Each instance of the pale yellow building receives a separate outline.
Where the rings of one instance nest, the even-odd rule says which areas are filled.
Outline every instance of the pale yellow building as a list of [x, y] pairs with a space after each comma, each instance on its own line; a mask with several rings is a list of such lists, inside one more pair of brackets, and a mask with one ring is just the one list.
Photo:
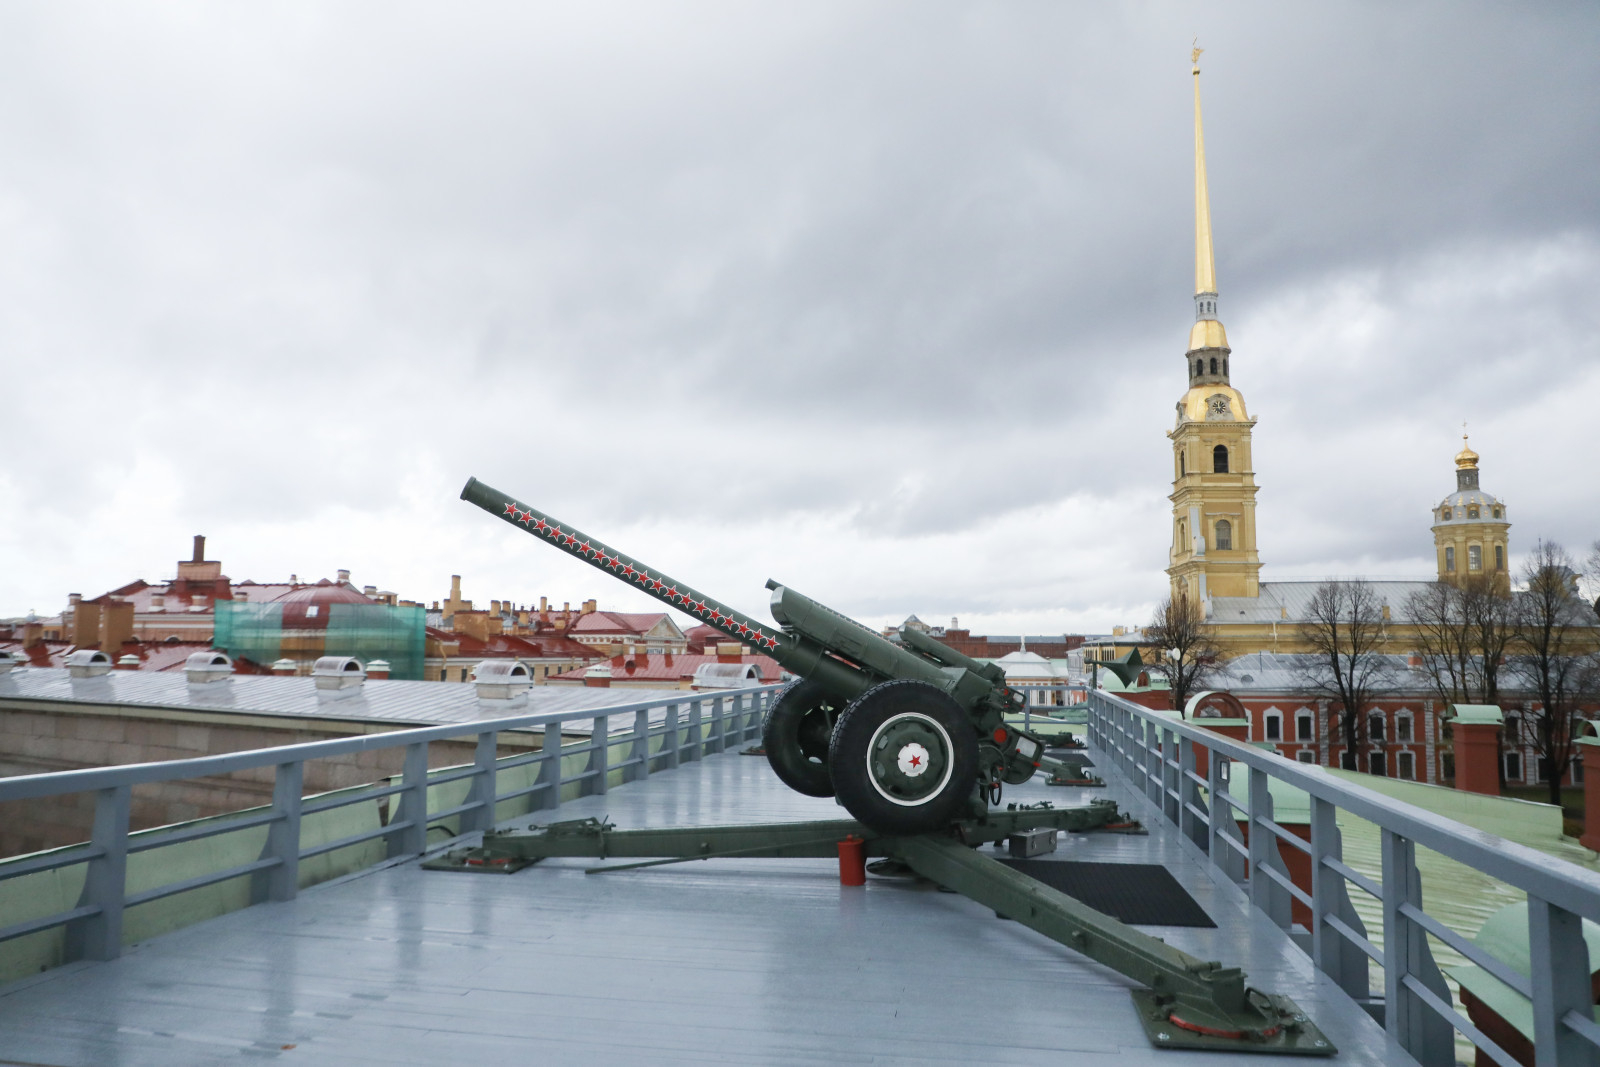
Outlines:
[[1478, 454], [1469, 447], [1463, 433], [1463, 448], [1455, 457], [1457, 469], [1457, 489], [1435, 508], [1434, 536], [1439, 579], [1456, 583], [1463, 579], [1488, 575], [1501, 592], [1509, 591], [1508, 538], [1509, 523], [1504, 503], [1481, 489], [1479, 483]]
[[1230, 349], [1224, 326], [1217, 317], [1217, 291], [1200, 105], [1198, 54], [1195, 50], [1193, 71], [1195, 122], [1195, 317], [1185, 358], [1189, 388], [1177, 404], [1176, 426], [1168, 435], [1174, 450], [1173, 526], [1169, 568], [1173, 598], [1204, 604], [1214, 597], [1258, 597], [1260, 563], [1256, 542], [1255, 497], [1251, 436], [1255, 420], [1249, 416], [1242, 394], [1230, 384]]
[[[1172, 535], [1168, 570], [1172, 598], [1199, 605], [1226, 657], [1258, 652], [1307, 652], [1300, 633], [1321, 580], [1262, 582], [1256, 532], [1256, 485], [1253, 472], [1252, 433], [1255, 424], [1242, 395], [1231, 383], [1231, 346], [1217, 313], [1218, 297], [1206, 168], [1196, 49], [1193, 68], [1195, 139], [1195, 318], [1185, 355], [1188, 389], [1178, 401], [1175, 428], [1167, 434], [1173, 445]], [[1432, 509], [1440, 579], [1482, 572], [1496, 574], [1505, 589], [1509, 549], [1504, 504], [1478, 488], [1477, 454], [1465, 447], [1457, 457], [1457, 490]], [[1406, 616], [1410, 596], [1433, 585], [1431, 580], [1368, 580], [1381, 609], [1384, 652], [1405, 653], [1415, 649], [1416, 627]]]

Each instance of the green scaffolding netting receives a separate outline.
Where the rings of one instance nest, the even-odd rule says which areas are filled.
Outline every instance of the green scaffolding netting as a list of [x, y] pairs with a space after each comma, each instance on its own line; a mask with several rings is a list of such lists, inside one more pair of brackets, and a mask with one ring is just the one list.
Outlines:
[[[308, 654], [353, 656], [365, 663], [380, 659], [389, 662], [391, 678], [422, 680], [425, 650], [425, 613], [423, 607], [336, 603], [329, 606], [326, 627], [283, 629], [283, 604], [254, 604], [238, 601], [217, 601], [213, 644], [235, 658], [244, 657], [266, 667], [285, 655], [286, 635], [293, 658], [302, 659]], [[321, 648], [314, 647], [320, 635]]]

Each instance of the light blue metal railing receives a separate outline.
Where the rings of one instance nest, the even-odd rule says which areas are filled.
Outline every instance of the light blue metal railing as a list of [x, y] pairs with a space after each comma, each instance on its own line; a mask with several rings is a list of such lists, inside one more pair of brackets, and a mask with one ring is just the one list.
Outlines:
[[[1350, 996], [1374, 1011], [1398, 1045], [1424, 1065], [1455, 1063], [1453, 1029], [1496, 1062], [1510, 1067], [1518, 1062], [1456, 1009], [1427, 942], [1433, 936], [1531, 1001], [1537, 1064], [1592, 1065], [1600, 1051], [1600, 1026], [1595, 1023], [1583, 919], [1600, 921], [1600, 875], [1532, 849], [1346, 782], [1313, 765], [1299, 763], [1102, 691], [1091, 691], [1088, 702], [1088, 742], [1184, 836], [1248, 893], [1250, 901], [1288, 931], [1293, 899], [1310, 909], [1309, 949], [1314, 963]], [[1523, 976], [1426, 912], [1415, 855], [1418, 845], [1465, 864], [1527, 894], [1531, 974]], [[1382, 873], [1376, 881], [1344, 863], [1336, 817], [1340, 810], [1372, 823], [1381, 831]], [[1303, 790], [1310, 798], [1310, 840], [1305, 840], [1272, 819], [1271, 780]], [[1347, 894], [1351, 885], [1377, 898], [1383, 909], [1382, 949], [1372, 943]], [[1298, 850], [1310, 859], [1310, 890], [1294, 885], [1274, 843]], [[1370, 1003], [1368, 961], [1384, 968], [1381, 1003]], [[1234, 764], [1247, 768], [1245, 798], [1235, 793]], [[1206, 775], [1197, 772], [1199, 750], [1208, 752]], [[1250, 829], [1242, 841], [1236, 830], [1241, 821]]]
[[[497, 804], [529, 796], [531, 808], [549, 810], [561, 805], [563, 789], [574, 785], [576, 796], [606, 792], [614, 772], [631, 782], [757, 737], [763, 715], [779, 685], [720, 693], [685, 693], [682, 698], [648, 700], [595, 709], [515, 716], [171, 761], [0, 778], [0, 803], [93, 792], [95, 800], [92, 834], [87, 844], [0, 863], [0, 882], [45, 871], [87, 864], [83, 893], [74, 907], [0, 928], [0, 942], [66, 926], [68, 959], [111, 959], [121, 954], [123, 914], [130, 907], [248, 875], [257, 876], [257, 900], [288, 900], [297, 895], [301, 860], [382, 838], [388, 861], [425, 853], [428, 827], [455, 817], [462, 835], [492, 828]], [[273, 799], [269, 808], [130, 836], [130, 791], [137, 786], [232, 773], [262, 767], [274, 767]], [[256, 859], [131, 894], [127, 891], [128, 854], [267, 825], [267, 843]], [[302, 797], [305, 761], [403, 747], [403, 769], [398, 779], [309, 799]], [[391, 818], [376, 828], [311, 847], [302, 846], [300, 828], [303, 816], [386, 797], [397, 797]], [[476, 737], [473, 764], [429, 772], [430, 743]], [[523, 754], [497, 759], [499, 734], [536, 729], [557, 742]], [[428, 811], [429, 788], [464, 780], [471, 782], [464, 802]], [[540, 767], [532, 784], [499, 792], [498, 774], [534, 763]], [[564, 723], [593, 722], [589, 740], [561, 745]], [[562, 762], [573, 757], [585, 758], [578, 773], [562, 775]], [[632, 728], [611, 732], [611, 721], [632, 715]]]

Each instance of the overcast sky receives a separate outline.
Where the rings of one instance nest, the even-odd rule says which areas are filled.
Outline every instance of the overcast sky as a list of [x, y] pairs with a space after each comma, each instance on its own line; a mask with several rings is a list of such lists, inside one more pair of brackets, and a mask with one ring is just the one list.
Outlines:
[[1579, 548], [1600, 536], [1595, 405], [1600, 389], [1600, 13], [1595, 4], [941, 4], [7, 4], [0, 11], [0, 400], [8, 461], [0, 469], [0, 615], [59, 612], [69, 594], [170, 577], [198, 531], [234, 580], [334, 575], [433, 602], [459, 572], [467, 596], [644, 607], [644, 598], [456, 499], [471, 474], [763, 619], [768, 576], [873, 624], [919, 616], [984, 632], [1094, 632], [1145, 620], [1167, 586], [1171, 429], [1193, 312], [1191, 38], [1200, 38], [1221, 317], [1233, 343], [1232, 376], [1254, 414], [1262, 577], [1431, 574], [1430, 506], [1450, 490], [1463, 419], [1482, 458], [1484, 488], [1508, 501], [1514, 560], [1540, 536]]

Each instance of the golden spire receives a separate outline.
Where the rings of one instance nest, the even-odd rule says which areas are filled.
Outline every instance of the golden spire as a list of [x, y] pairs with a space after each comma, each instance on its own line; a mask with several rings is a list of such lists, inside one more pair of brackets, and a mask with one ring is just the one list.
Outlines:
[[1197, 62], [1203, 50], [1194, 46], [1191, 53], [1192, 71], [1194, 79], [1195, 151], [1195, 210], [1196, 240], [1195, 247], [1196, 293], [1217, 293], [1206, 172], [1199, 81], [1200, 69]]

